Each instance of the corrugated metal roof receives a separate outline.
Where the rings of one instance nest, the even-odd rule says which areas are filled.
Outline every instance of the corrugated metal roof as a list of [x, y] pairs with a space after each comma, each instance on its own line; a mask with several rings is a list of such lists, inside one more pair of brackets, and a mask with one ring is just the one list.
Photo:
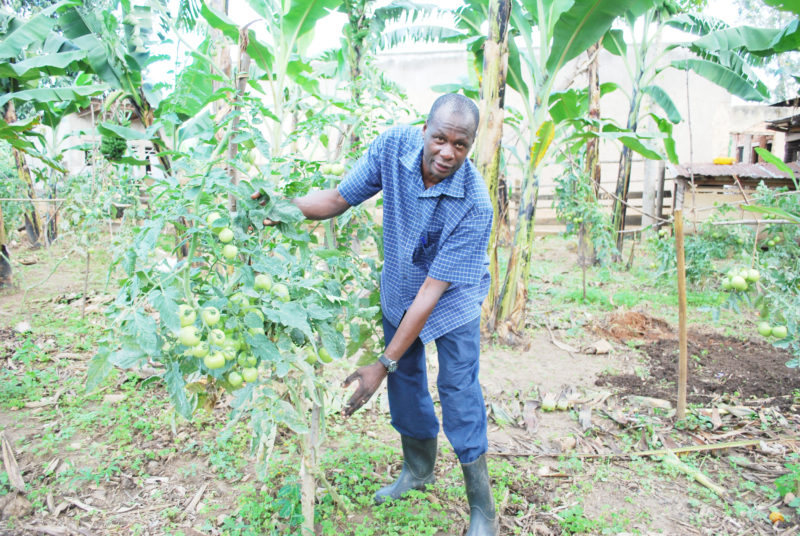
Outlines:
[[[740, 179], [757, 179], [761, 180], [778, 179], [789, 179], [789, 175], [779, 170], [772, 164], [762, 163], [753, 164], [739, 163], [728, 165], [700, 163], [691, 165], [670, 165], [670, 170], [674, 176], [688, 179], [693, 175], [695, 179], [700, 177], [707, 178], [719, 178], [736, 176]], [[787, 164], [795, 173], [795, 177], [800, 178], [800, 164], [794, 162]]]

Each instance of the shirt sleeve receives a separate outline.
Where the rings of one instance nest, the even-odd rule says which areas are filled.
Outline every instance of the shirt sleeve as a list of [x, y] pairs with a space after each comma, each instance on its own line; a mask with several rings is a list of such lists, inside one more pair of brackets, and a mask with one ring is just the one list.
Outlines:
[[373, 141], [367, 151], [355, 164], [342, 182], [338, 185], [338, 192], [350, 206], [356, 206], [382, 190], [381, 164], [385, 141], [385, 135], [381, 135]]
[[487, 267], [487, 250], [491, 230], [493, 214], [491, 208], [483, 208], [473, 207], [465, 215], [449, 236], [441, 243], [429, 270], [428, 276], [441, 281], [446, 281], [453, 284], [478, 285], [486, 273]]

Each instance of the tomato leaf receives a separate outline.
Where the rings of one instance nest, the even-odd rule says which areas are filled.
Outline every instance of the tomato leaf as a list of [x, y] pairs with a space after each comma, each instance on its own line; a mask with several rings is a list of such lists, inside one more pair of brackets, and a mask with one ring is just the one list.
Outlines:
[[114, 364], [110, 362], [109, 357], [110, 353], [109, 348], [105, 346], [101, 346], [98, 351], [89, 363], [85, 388], [87, 392], [91, 392], [95, 390], [110, 373], [114, 369]]
[[172, 298], [164, 294], [158, 290], [153, 290], [150, 295], [150, 302], [159, 313], [162, 324], [166, 326], [173, 334], [177, 334], [180, 329], [180, 320], [178, 314], [178, 305]]
[[124, 347], [112, 353], [107, 357], [110, 363], [122, 369], [129, 369], [137, 366], [147, 359], [147, 355], [139, 348], [134, 348]]
[[309, 430], [307, 425], [292, 405], [283, 400], [277, 400], [273, 408], [273, 416], [276, 421], [285, 425], [297, 434], [307, 434]]
[[196, 395], [192, 395], [191, 398], [187, 397], [186, 392], [184, 388], [186, 384], [183, 375], [177, 362], [172, 362], [168, 364], [167, 371], [162, 375], [167, 387], [168, 394], [175, 407], [177, 413], [190, 421], [196, 405], [197, 399]]
[[320, 323], [317, 328], [323, 346], [330, 354], [333, 358], [338, 359], [344, 356], [346, 343], [345, 342], [344, 336], [331, 325], [327, 323]]
[[278, 310], [273, 310], [277, 322], [287, 327], [296, 328], [303, 332], [310, 340], [313, 336], [312, 330], [307, 320], [307, 315], [302, 306], [294, 302], [282, 303]]
[[298, 207], [286, 199], [276, 198], [273, 205], [270, 208], [268, 212], [268, 216], [271, 220], [290, 223], [303, 221], [305, 217]]

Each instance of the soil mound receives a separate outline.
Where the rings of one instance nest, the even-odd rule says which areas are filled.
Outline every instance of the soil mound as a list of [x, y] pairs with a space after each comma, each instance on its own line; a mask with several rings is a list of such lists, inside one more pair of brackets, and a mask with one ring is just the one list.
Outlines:
[[674, 331], [667, 322], [635, 311], [621, 311], [610, 314], [604, 321], [594, 327], [595, 333], [624, 342], [634, 339], [653, 341], [674, 336]]
[[[741, 340], [716, 334], [690, 331], [688, 335], [688, 402], [701, 404], [734, 398], [740, 403], [761, 399], [759, 403], [787, 408], [793, 404], [793, 393], [800, 389], [800, 371], [788, 368], [785, 363], [793, 357], [788, 351], [776, 348], [765, 342], [754, 340]], [[597, 380], [596, 385], [616, 387], [623, 393], [669, 399], [676, 397], [677, 368], [679, 348], [677, 338], [673, 336], [652, 342], [639, 347], [648, 357], [649, 376], [644, 379], [631, 374], [617, 376], [604, 374]]]

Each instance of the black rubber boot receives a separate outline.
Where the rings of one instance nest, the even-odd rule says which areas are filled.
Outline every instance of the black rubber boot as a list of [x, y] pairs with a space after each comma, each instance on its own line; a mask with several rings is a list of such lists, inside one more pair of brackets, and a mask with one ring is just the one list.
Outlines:
[[468, 502], [470, 507], [470, 524], [466, 536], [497, 536], [497, 521], [494, 502], [489, 480], [486, 458], [485, 453], [475, 461], [462, 465]]
[[375, 495], [375, 504], [382, 504], [388, 499], [400, 499], [404, 493], [412, 489], [419, 490], [435, 482], [434, 468], [437, 452], [437, 438], [421, 440], [401, 435], [401, 441], [403, 453], [403, 468], [396, 481], [391, 485], [381, 488]]

